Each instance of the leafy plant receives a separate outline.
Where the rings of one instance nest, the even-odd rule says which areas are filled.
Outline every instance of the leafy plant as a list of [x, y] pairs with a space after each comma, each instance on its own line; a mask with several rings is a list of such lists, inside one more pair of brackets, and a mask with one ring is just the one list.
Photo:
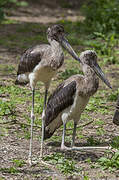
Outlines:
[[14, 174], [19, 173], [19, 170], [14, 167], [9, 167], [11, 168], [0, 168], [0, 171], [6, 173]]
[[119, 93], [119, 87], [118, 89], [114, 91], [109, 95], [108, 100], [115, 101], [116, 101]]
[[113, 64], [118, 63], [118, 61], [116, 57], [116, 52], [115, 48], [118, 44], [118, 40], [114, 37], [116, 36], [115, 33], [111, 33], [107, 35], [106, 35], [103, 33], [98, 32], [94, 32], [94, 36], [99, 39], [100, 45], [99, 47], [95, 47], [94, 45], [95, 50], [99, 52], [97, 53], [99, 53], [105, 57], [103, 59], [104, 63]]
[[0, 116], [9, 115], [13, 115], [15, 112], [15, 106], [13, 102], [0, 100]]
[[91, 136], [87, 138], [87, 145], [92, 146], [99, 145], [100, 143], [100, 141], [93, 138], [95, 137]]
[[104, 169], [108, 169], [112, 171], [116, 169], [119, 169], [119, 151], [112, 153], [112, 156], [110, 158], [106, 157], [101, 157], [99, 160], [98, 158], [98, 162], [102, 167]]
[[117, 136], [113, 138], [111, 144], [112, 147], [118, 149], [119, 149], [119, 136]]
[[15, 159], [14, 158], [13, 162], [15, 165], [15, 167], [22, 167], [25, 163], [23, 160]]
[[89, 177], [85, 175], [83, 180], [91, 180]]
[[60, 78], [64, 80], [68, 78], [73, 75], [78, 74], [83, 74], [82, 71], [78, 70], [80, 69], [73, 68], [71, 69], [66, 69], [64, 72], [60, 73], [59, 78]]
[[111, 0], [113, 1], [107, 0], [87, 0], [82, 9], [82, 11], [86, 18], [85, 19], [85, 24], [88, 25], [90, 31], [94, 31], [106, 33], [112, 31], [118, 32], [119, 30], [119, 26], [118, 22], [119, 16], [119, 11], [118, 0]]

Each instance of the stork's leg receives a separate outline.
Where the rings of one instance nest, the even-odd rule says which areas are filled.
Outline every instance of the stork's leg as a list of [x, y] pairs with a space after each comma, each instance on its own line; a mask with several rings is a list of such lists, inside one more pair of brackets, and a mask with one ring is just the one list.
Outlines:
[[43, 155], [43, 145], [44, 141], [43, 143], [44, 139], [44, 135], [45, 125], [45, 119], [44, 121], [45, 114], [45, 110], [47, 99], [48, 89], [45, 90], [44, 103], [42, 117], [42, 133], [41, 142], [41, 146], [40, 157], [44, 156]]
[[71, 146], [73, 147], [75, 145], [75, 141], [76, 131], [77, 123], [75, 121], [74, 124], [73, 133]]
[[64, 144], [65, 142], [65, 138], [66, 126], [66, 122], [63, 122], [63, 132], [62, 137], [61, 148], [62, 150], [67, 148], [66, 147]]
[[32, 104], [31, 117], [31, 130], [30, 141], [29, 154], [29, 162], [30, 166], [32, 163], [32, 148], [33, 134], [33, 125], [35, 117], [34, 114], [34, 99], [35, 89], [32, 89]]

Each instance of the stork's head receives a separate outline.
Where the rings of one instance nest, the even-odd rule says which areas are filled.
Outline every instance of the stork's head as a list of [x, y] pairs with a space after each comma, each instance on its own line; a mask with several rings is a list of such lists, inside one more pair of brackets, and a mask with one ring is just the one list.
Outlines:
[[91, 50], [87, 50], [83, 52], [82, 52], [80, 56], [80, 60], [83, 68], [84, 67], [85, 69], [85, 65], [86, 65], [90, 66], [91, 70], [92, 68], [93, 70], [104, 83], [110, 88], [112, 88], [109, 82], [106, 78], [102, 70], [98, 64], [97, 61], [97, 55], [95, 51]]
[[65, 34], [64, 29], [62, 25], [56, 25], [58, 24], [54, 25], [48, 28], [47, 33], [48, 38], [52, 40], [54, 39], [55, 40], [59, 42], [63, 39], [61, 38], [65, 36]]
[[73, 49], [66, 38], [66, 34], [64, 30], [64, 27], [62, 25], [56, 24], [57, 25], [52, 25], [52, 26], [48, 28], [47, 32], [47, 36], [49, 41], [50, 42], [54, 40], [60, 43], [69, 53], [72, 57], [80, 62], [80, 60], [78, 56]]

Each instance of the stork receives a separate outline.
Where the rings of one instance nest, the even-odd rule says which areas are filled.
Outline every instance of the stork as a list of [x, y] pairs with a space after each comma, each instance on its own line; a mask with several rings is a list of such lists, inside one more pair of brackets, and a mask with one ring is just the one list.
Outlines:
[[113, 118], [113, 122], [114, 124], [119, 125], [119, 94], [118, 97], [115, 111]]
[[[45, 133], [44, 138], [46, 139], [51, 137], [56, 130], [57, 129], [63, 124], [63, 132], [61, 145], [61, 149], [68, 149], [68, 150], [72, 149], [76, 150], [85, 149], [89, 149], [92, 147], [75, 147], [75, 142], [76, 130], [77, 124], [80, 119], [80, 117], [86, 106], [91, 96], [95, 94], [98, 88], [99, 84], [99, 78], [110, 88], [112, 88], [109, 82], [106, 78], [103, 72], [97, 63], [97, 56], [95, 51], [89, 50], [85, 50], [87, 51], [82, 52], [80, 56], [80, 59], [82, 68], [84, 75], [79, 75], [79, 74], [71, 76], [59, 85], [49, 98], [47, 104], [47, 106], [45, 112]], [[71, 148], [65, 146], [65, 138], [66, 124], [68, 120], [72, 120], [74, 121], [74, 125], [72, 139]]]
[[21, 58], [20, 62], [18, 66], [17, 79], [15, 83], [16, 84], [25, 84], [29, 82], [30, 82], [30, 86], [32, 91], [32, 100], [31, 121], [31, 135], [30, 139], [29, 156], [29, 162], [31, 165], [32, 161], [32, 150], [33, 130], [33, 125], [35, 117], [34, 112], [34, 100], [35, 88], [38, 81], [40, 81], [44, 83], [45, 89], [44, 103], [43, 107], [42, 120], [42, 128], [41, 147], [41, 151], [40, 155], [42, 158], [43, 150], [44, 129], [45, 120], [44, 122], [44, 112], [46, 104], [47, 99], [47, 95], [50, 84], [52, 78], [56, 73], [59, 68], [60, 68], [64, 61], [64, 57], [62, 47], [63, 47], [71, 54], [73, 58], [79, 61], [80, 61], [77, 55], [72, 48], [68, 42], [65, 36], [65, 32], [63, 26], [61, 25], [53, 25], [47, 29], [47, 39], [49, 43], [50, 44], [43, 44], [32, 47], [25, 51]]

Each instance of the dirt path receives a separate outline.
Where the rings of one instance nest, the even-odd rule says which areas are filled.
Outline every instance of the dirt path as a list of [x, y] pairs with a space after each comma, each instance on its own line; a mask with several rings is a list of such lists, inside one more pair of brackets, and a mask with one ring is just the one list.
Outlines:
[[[76, 6], [72, 5], [72, 8], [65, 8], [61, 7], [59, 2], [53, 1], [49, 3], [42, 2], [36, 3], [30, 3], [28, 7], [22, 7], [17, 10], [17, 9], [12, 11], [12, 13], [10, 10], [10, 16], [8, 16], [8, 19], [15, 20], [21, 22], [43, 23], [44, 24], [50, 23], [54, 23], [60, 20], [68, 20], [72, 21], [83, 20], [83, 16], [81, 16], [81, 14], [78, 7], [78, 9], [76, 9]], [[81, 4], [77, 5], [80, 6], [80, 5]]]

